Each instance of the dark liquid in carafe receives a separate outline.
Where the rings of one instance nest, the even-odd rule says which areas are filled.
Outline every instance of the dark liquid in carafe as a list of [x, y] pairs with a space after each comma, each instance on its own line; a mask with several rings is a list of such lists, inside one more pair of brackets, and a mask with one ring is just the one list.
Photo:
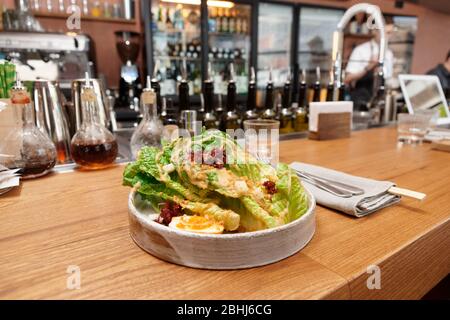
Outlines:
[[23, 178], [38, 176], [44, 174], [49, 170], [55, 166], [56, 161], [52, 159], [53, 160], [45, 161], [39, 160], [34, 162], [32, 161], [28, 161], [25, 165], [19, 172]]
[[103, 168], [111, 164], [116, 158], [118, 151], [118, 146], [116, 141], [110, 141], [112, 142], [96, 143], [73, 143], [71, 147], [71, 152], [73, 160], [78, 164], [85, 168], [90, 169], [96, 169]]

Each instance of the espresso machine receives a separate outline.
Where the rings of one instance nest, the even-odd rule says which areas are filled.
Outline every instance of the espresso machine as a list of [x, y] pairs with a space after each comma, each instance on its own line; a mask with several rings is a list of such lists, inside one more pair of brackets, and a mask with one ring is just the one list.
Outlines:
[[70, 97], [71, 80], [83, 77], [84, 73], [88, 72], [93, 76], [95, 75], [94, 62], [94, 56], [90, 38], [87, 35], [43, 32], [22, 32], [0, 32], [0, 54], [4, 59], [12, 61], [16, 66], [18, 74], [23, 81], [31, 81], [40, 80], [57, 81], [67, 97]]
[[115, 31], [116, 39], [116, 47], [122, 63], [120, 70], [120, 81], [119, 86], [120, 98], [117, 102], [117, 107], [128, 107], [136, 111], [139, 111], [139, 97], [141, 88], [139, 70], [136, 61], [139, 55], [140, 43], [140, 37], [139, 33], [128, 31]]

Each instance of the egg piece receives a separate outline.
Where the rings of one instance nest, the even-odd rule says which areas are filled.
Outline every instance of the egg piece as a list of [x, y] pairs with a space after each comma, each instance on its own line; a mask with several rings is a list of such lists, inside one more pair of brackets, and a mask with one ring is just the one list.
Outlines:
[[198, 233], [211, 234], [220, 234], [224, 231], [224, 227], [222, 223], [216, 221], [214, 218], [207, 215], [203, 216], [193, 215], [185, 215], [177, 217], [173, 217], [169, 225], [169, 227], [180, 230]]

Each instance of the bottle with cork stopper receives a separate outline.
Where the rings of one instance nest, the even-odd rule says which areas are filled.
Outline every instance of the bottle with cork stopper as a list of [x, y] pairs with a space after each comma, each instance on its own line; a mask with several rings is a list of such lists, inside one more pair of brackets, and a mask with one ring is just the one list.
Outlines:
[[99, 113], [99, 108], [94, 90], [87, 72], [85, 73], [85, 81], [81, 91], [82, 119], [82, 123], [80, 128], [73, 137], [71, 143], [71, 155], [76, 164], [85, 169], [101, 169], [110, 166], [116, 159], [118, 152], [118, 146], [114, 135], [101, 123]]

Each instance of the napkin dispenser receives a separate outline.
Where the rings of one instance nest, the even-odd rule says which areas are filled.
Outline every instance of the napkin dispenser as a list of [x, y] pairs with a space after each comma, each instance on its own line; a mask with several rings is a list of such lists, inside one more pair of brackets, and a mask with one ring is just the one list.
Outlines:
[[326, 140], [344, 138], [350, 137], [352, 125], [352, 118], [353, 102], [349, 101], [335, 101], [331, 102], [311, 102], [309, 108], [309, 139], [318, 140]]

